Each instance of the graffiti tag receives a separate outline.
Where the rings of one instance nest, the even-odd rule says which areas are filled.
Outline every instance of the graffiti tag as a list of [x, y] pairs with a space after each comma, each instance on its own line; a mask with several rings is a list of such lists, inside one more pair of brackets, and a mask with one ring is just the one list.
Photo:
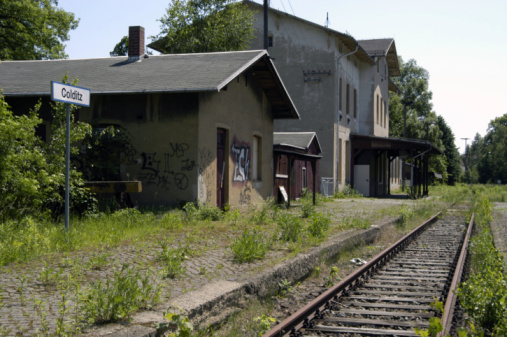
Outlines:
[[250, 146], [246, 143], [238, 143], [234, 137], [234, 141], [231, 148], [231, 153], [234, 159], [233, 182], [246, 183], [249, 179], [250, 154]]

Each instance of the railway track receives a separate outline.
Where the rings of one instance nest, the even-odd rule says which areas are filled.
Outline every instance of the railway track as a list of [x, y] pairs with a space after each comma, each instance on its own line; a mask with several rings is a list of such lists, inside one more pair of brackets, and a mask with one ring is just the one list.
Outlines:
[[431, 304], [438, 300], [446, 305], [442, 319], [445, 334], [449, 332], [452, 319], [452, 312], [455, 301], [453, 290], [460, 280], [465, 261], [467, 246], [473, 223], [473, 217], [467, 229], [461, 218], [454, 216], [445, 216], [441, 218], [439, 213], [401, 239], [390, 248], [377, 256], [361, 268], [336, 285], [329, 289], [268, 332], [262, 337], [288, 336], [293, 337], [312, 336], [417, 336], [414, 329], [428, 329], [430, 317], [441, 314], [433, 309]]

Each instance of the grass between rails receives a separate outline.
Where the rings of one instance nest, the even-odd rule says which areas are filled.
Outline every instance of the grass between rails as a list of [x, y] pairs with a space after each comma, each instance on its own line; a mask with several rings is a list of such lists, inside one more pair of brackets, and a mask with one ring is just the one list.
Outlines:
[[[59, 332], [77, 331], [84, 321], [96, 323], [119, 320], [128, 320], [133, 313], [125, 309], [125, 303], [114, 303], [121, 296], [133, 308], [146, 308], [156, 305], [156, 300], [147, 303], [147, 297], [157, 299], [158, 283], [165, 278], [185, 277], [185, 268], [180, 264], [184, 259], [199, 255], [211, 247], [229, 247], [231, 256], [239, 263], [262, 259], [271, 249], [295, 254], [319, 244], [328, 237], [346, 229], [367, 228], [371, 224], [386, 216], [395, 216], [401, 207], [409, 214], [433, 212], [447, 202], [449, 192], [444, 192], [430, 201], [407, 201], [386, 206], [383, 202], [378, 204], [370, 199], [366, 200], [376, 205], [365, 210], [362, 198], [340, 199], [317, 197], [317, 207], [310, 204], [311, 194], [299, 201], [299, 206], [288, 210], [279, 208], [269, 202], [241, 213], [237, 209], [224, 212], [212, 207], [187, 204], [183, 210], [173, 210], [162, 212], [128, 209], [109, 214], [97, 214], [79, 219], [72, 219], [69, 233], [64, 232], [63, 225], [32, 218], [28, 218], [20, 222], [8, 222], [0, 225], [0, 264], [7, 268], [16, 261], [16, 269], [28, 261], [40, 259], [48, 261], [64, 254], [58, 264], [59, 269], [45, 263], [38, 277], [45, 286], [62, 289], [81, 289], [85, 296], [76, 297], [74, 292], [67, 290], [59, 301], [62, 311], [62, 323]], [[116, 270], [111, 278], [103, 280], [91, 280], [85, 276], [87, 270], [99, 270], [111, 268], [109, 252], [110, 248], [133, 244], [142, 246], [148, 243], [158, 245], [160, 253], [152, 262], [162, 264], [164, 273], [154, 274], [149, 267], [141, 271], [138, 266], [115, 265]], [[37, 304], [42, 330], [49, 333], [45, 308], [45, 301]], [[31, 303], [30, 295], [24, 289], [26, 282], [20, 282], [18, 295], [26, 303]], [[75, 252], [83, 252], [89, 256], [86, 264], [73, 258]], [[125, 292], [134, 294], [130, 297], [117, 295]], [[218, 238], [217, 234], [224, 234], [228, 239]], [[266, 319], [260, 319], [259, 325], [267, 323]], [[146, 273], [151, 274], [151, 283], [146, 277]], [[250, 242], [254, 248], [253, 253], [249, 251]], [[140, 284], [141, 289], [133, 287], [134, 283]], [[257, 234], [262, 240], [253, 239]], [[400, 222], [400, 228], [406, 226]], [[254, 251], [260, 247], [260, 253]], [[350, 215], [346, 219], [343, 214]]]
[[475, 226], [474, 235], [471, 240], [469, 249], [470, 255], [470, 269], [465, 281], [459, 285], [457, 293], [462, 307], [466, 313], [466, 326], [461, 328], [459, 332], [460, 337], [471, 336], [507, 336], [507, 268], [504, 258], [495, 247], [490, 228], [490, 224], [492, 220], [492, 207], [491, 202], [496, 201], [505, 202], [506, 187], [493, 186], [489, 188], [482, 186], [473, 186], [471, 190], [473, 207], [469, 210], [468, 221], [473, 211], [475, 215]]

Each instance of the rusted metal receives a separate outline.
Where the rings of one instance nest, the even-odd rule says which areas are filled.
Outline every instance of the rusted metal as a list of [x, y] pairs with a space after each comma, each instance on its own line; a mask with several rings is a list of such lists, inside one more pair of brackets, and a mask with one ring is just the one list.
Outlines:
[[472, 215], [468, 228], [466, 236], [463, 243], [450, 288], [447, 298], [445, 302], [444, 312], [442, 317], [441, 322], [443, 326], [443, 331], [436, 336], [440, 337], [448, 335], [451, 331], [455, 305], [456, 304], [457, 296], [455, 291], [462, 277], [467, 255], [469, 241], [473, 230], [475, 214]]
[[337, 297], [350, 291], [358, 285], [362, 278], [370, 274], [371, 270], [376, 269], [385, 264], [389, 259], [406, 246], [409, 242], [429, 225], [436, 221], [441, 212], [439, 212], [418, 227], [406, 235], [389, 248], [379, 254], [370, 261], [354, 272], [337, 284], [326, 291], [289, 317], [263, 335], [263, 337], [275, 337], [289, 335], [292, 331], [295, 336], [295, 331], [306, 325], [309, 326], [314, 318], [320, 318], [321, 314], [326, 308], [329, 302]]

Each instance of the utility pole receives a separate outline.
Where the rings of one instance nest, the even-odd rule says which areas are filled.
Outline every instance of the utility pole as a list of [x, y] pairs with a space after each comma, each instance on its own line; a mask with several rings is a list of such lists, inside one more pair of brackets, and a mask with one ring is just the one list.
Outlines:
[[462, 138], [460, 139], [465, 140], [465, 145], [464, 158], [463, 162], [465, 167], [465, 172], [467, 172], [468, 168], [468, 160], [467, 151], [468, 153], [467, 144], [467, 140], [471, 138]]
[[465, 140], [465, 151], [466, 153], [467, 144], [467, 140], [471, 139], [469, 138], [462, 138], [460, 139]]

